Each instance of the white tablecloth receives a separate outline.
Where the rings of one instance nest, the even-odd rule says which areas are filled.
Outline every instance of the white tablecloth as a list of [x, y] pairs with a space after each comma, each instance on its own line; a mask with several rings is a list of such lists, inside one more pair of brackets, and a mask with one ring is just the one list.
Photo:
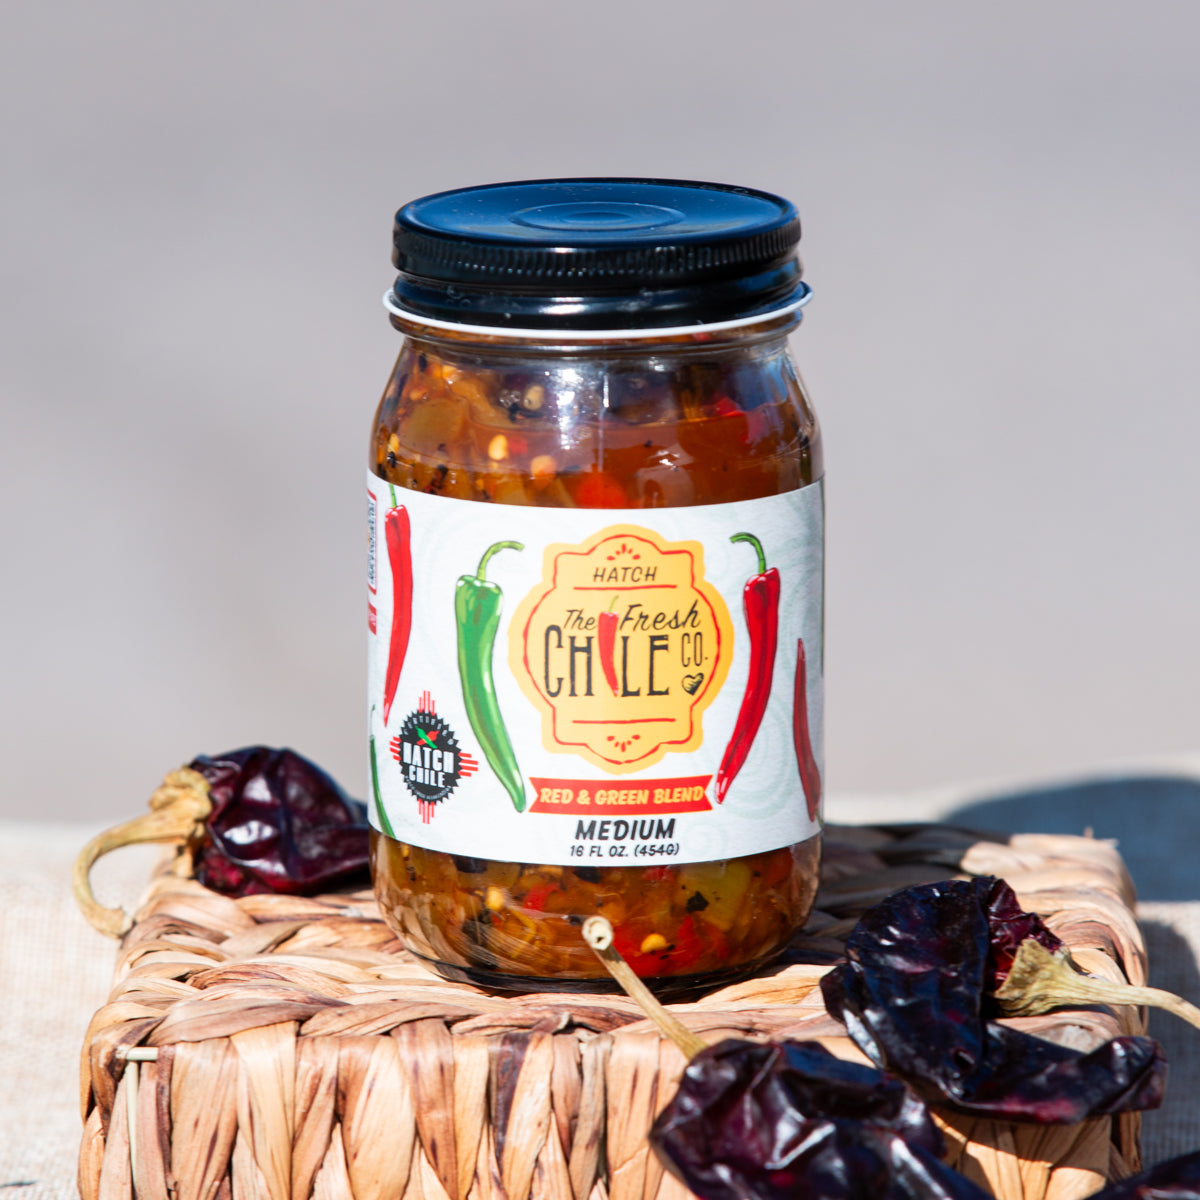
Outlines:
[[[75, 1195], [75, 1158], [79, 1136], [79, 1053], [90, 1016], [107, 996], [115, 945], [90, 929], [76, 911], [70, 892], [70, 865], [78, 849], [95, 831], [88, 827], [0, 822], [0, 1194], [7, 1200], [67, 1200]], [[827, 806], [829, 819], [849, 823], [952, 819], [974, 828], [1075, 833], [1090, 827], [1097, 837], [1117, 837], [1142, 897], [1139, 912], [1150, 955], [1151, 982], [1200, 1003], [1200, 873], [1195, 866], [1200, 840], [1200, 767], [1185, 761], [1141, 780], [1106, 780], [1079, 786], [997, 791], [959, 788], [910, 795], [834, 797]], [[1151, 1033], [1163, 1043], [1172, 1070], [1165, 1108], [1145, 1118], [1143, 1145], [1149, 1163], [1200, 1147], [1200, 1033], [1163, 1014], [1151, 1015]], [[156, 851], [151, 847], [128, 848], [100, 863], [93, 877], [102, 902], [131, 906], [148, 876]]]

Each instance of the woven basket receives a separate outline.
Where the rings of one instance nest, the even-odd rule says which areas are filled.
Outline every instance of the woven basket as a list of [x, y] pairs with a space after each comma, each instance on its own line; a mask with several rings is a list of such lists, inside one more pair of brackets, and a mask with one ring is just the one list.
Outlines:
[[[155, 878], [120, 951], [112, 995], [87, 1028], [80, 1095], [85, 1125], [78, 1167], [82, 1200], [469, 1200], [685, 1200], [689, 1194], [648, 1149], [646, 1131], [675, 1090], [684, 1060], [622, 995], [497, 995], [435, 977], [408, 954], [383, 923], [370, 893], [230, 900], [166, 870]], [[1088, 972], [1115, 980], [1145, 983], [1145, 962], [1128, 875], [1110, 843], [1082, 838], [1021, 835], [1002, 842], [948, 827], [830, 828], [817, 910], [781, 966], [672, 1010], [707, 1041], [730, 1036], [816, 1038], [840, 1057], [866, 1061], [825, 1010], [817, 984], [861, 911], [898, 887], [960, 874], [1001, 874], [1028, 908], [1042, 914]], [[939, 1111], [952, 1164], [1005, 1200], [1072, 1200], [1139, 1168], [1138, 1116], [1131, 1114], [1065, 1127], [981, 1121]], [[1012, 1020], [1019, 1027], [1083, 1049], [1120, 1033], [1144, 1033], [1142, 1013], [1122, 1007]]]

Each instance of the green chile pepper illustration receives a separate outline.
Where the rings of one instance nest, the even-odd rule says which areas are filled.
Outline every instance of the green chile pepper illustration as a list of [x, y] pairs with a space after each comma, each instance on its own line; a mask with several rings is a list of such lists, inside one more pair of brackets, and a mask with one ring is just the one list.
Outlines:
[[[372, 730], [369, 737], [369, 745], [371, 780], [374, 801], [377, 815], [383, 832], [389, 837], [395, 839], [395, 833], [388, 818], [382, 801], [376, 752], [376, 739]], [[373, 706], [370, 716], [372, 723], [375, 710]]]
[[494, 645], [499, 624], [502, 595], [501, 587], [485, 578], [486, 567], [493, 555], [504, 549], [524, 550], [523, 544], [515, 541], [499, 541], [486, 550], [474, 575], [464, 575], [457, 581], [455, 597], [458, 663], [464, 703], [470, 724], [489, 765], [511, 798], [517, 811], [524, 812], [526, 804], [525, 786], [500, 710], [494, 684], [492, 666]]

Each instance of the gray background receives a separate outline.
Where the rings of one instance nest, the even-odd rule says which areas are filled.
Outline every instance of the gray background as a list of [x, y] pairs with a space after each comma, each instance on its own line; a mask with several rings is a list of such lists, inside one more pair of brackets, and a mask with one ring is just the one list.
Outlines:
[[388, 282], [391, 211], [421, 192], [496, 179], [571, 174], [650, 174], [748, 183], [792, 196], [805, 219], [804, 261], [816, 295], [794, 347], [823, 417], [828, 457], [827, 783], [842, 793], [1079, 773], [1197, 748], [1197, 378], [1200, 262], [1196, 4], [1082, 1], [718, 4], [708, 0], [504, 3], [90, 3], [11, 5], [0, 51], [0, 155], [5, 165], [1, 326], [4, 772], [0, 817], [93, 820], [135, 813], [164, 770], [191, 756], [255, 741], [294, 744], [364, 791], [363, 470], [370, 416], [399, 344], [378, 304]]

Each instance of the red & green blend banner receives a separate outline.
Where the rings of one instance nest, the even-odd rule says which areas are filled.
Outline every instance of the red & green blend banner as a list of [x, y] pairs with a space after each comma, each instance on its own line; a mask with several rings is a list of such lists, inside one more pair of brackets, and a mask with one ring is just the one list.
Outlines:
[[591, 815], [652, 815], [711, 811], [713, 806], [706, 794], [712, 775], [703, 775], [640, 780], [636, 782], [529, 777], [536, 794], [528, 812]]

